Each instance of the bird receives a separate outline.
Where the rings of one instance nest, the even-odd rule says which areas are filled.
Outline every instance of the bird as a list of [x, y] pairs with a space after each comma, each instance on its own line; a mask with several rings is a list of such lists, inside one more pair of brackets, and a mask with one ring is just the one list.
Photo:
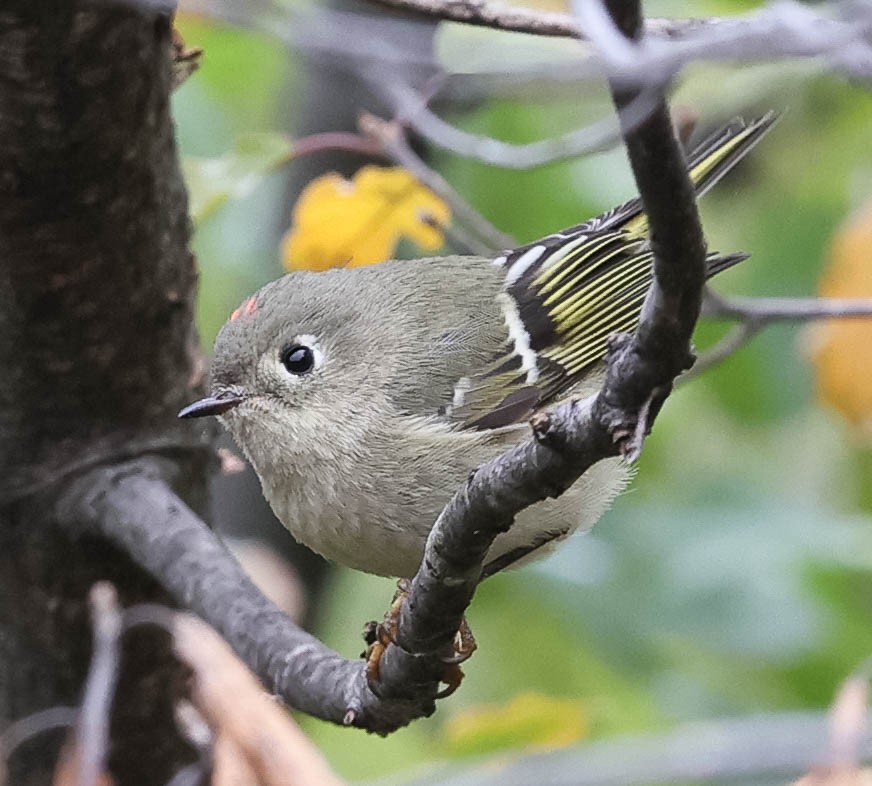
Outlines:
[[[218, 416], [254, 468], [275, 514], [296, 539], [330, 560], [373, 574], [409, 578], [418, 570], [429, 531], [446, 503], [474, 469], [529, 436], [528, 418], [569, 398], [590, 395], [602, 383], [608, 336], [635, 328], [652, 276], [652, 252], [644, 208], [638, 197], [577, 225], [490, 258], [458, 255], [386, 262], [322, 272], [294, 271], [264, 286], [233, 312], [214, 342], [210, 395], [182, 409], [179, 418]], [[522, 510], [509, 530], [496, 538], [487, 554], [484, 575], [543, 556], [571, 533], [589, 529], [629, 482], [631, 471], [618, 457], [596, 463], [562, 495]], [[700, 197], [750, 152], [776, 120], [770, 112], [747, 123], [739, 118], [708, 137], [688, 155], [688, 172]], [[707, 253], [707, 275], [712, 276], [747, 258], [747, 253]]]

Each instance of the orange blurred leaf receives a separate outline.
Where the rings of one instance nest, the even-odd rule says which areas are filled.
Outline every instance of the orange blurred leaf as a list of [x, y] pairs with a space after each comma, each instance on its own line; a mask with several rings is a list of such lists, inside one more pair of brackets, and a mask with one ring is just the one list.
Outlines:
[[409, 238], [424, 251], [433, 251], [444, 245], [443, 229], [450, 219], [450, 210], [444, 202], [423, 186], [406, 169], [366, 166], [359, 170], [350, 182], [334, 172], [317, 178], [304, 189], [293, 210], [292, 226], [282, 241], [282, 259], [286, 269], [321, 271], [331, 267], [368, 265], [391, 258], [401, 237]]
[[[872, 376], [867, 372], [872, 366], [872, 319], [853, 318], [828, 321], [817, 326], [813, 334], [813, 361], [816, 373], [818, 395], [821, 400], [838, 411], [867, 436], [872, 436]], [[872, 201], [869, 201], [837, 230], [830, 245], [828, 263], [819, 284], [819, 294], [824, 297], [872, 297]]]

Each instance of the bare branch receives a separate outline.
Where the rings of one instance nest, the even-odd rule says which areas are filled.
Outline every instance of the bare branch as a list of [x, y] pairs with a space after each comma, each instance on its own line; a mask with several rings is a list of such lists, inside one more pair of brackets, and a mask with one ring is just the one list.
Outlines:
[[[390, 94], [397, 107], [398, 118], [426, 140], [449, 152], [496, 166], [511, 169], [526, 170], [552, 163], [614, 148], [622, 139], [615, 119], [610, 117], [556, 137], [525, 144], [515, 144], [467, 132], [452, 125], [435, 114], [421, 97], [407, 85], [397, 80], [388, 80], [380, 83], [379, 89]], [[650, 90], [642, 91], [626, 111], [627, 125], [640, 122], [650, 113], [656, 101]]]
[[[629, 87], [652, 86], [666, 81], [689, 62], [703, 60], [729, 61], [768, 60], [786, 57], [825, 57], [832, 67], [856, 78], [869, 78], [872, 74], [872, 48], [869, 41], [872, 11], [867, 4], [846, 2], [830, 3], [831, 17], [797, 3], [783, 0], [741, 17], [676, 20], [648, 20], [643, 37], [646, 43], [643, 51], [623, 50], [614, 46], [598, 50], [612, 79]], [[576, 17], [509, 6], [483, 0], [375, 0], [384, 4], [440, 18], [502, 30], [581, 39], [601, 44], [602, 39], [593, 16], [586, 14]]]
[[350, 132], [324, 132], [301, 137], [290, 142], [293, 158], [323, 152], [337, 150], [356, 152], [368, 156], [385, 156], [384, 148], [378, 142]]
[[[454, 0], [373, 0], [378, 3], [399, 9], [421, 13], [441, 19], [512, 32], [520, 32], [543, 36], [578, 38], [583, 40], [589, 37], [583, 26], [571, 15], [542, 11], [485, 0], [469, 0], [458, 2]], [[646, 22], [646, 31], [653, 35], [669, 38], [680, 37], [696, 31], [702, 26], [717, 23], [715, 19], [689, 19], [683, 20], [651, 19]]]
[[[495, 537], [510, 527], [516, 514], [528, 506], [561, 493], [596, 461], [619, 453], [634, 458], [676, 375], [691, 364], [690, 339], [699, 311], [705, 275], [705, 244], [683, 156], [672, 129], [665, 101], [661, 100], [651, 117], [624, 134], [639, 189], [650, 217], [655, 255], [655, 276], [636, 336], [625, 336], [613, 343], [606, 380], [599, 394], [582, 402], [571, 402], [533, 419], [535, 439], [517, 446], [477, 469], [442, 511], [428, 538], [424, 558], [399, 612], [396, 646], [388, 646], [381, 660], [377, 693], [390, 697], [396, 674], [416, 666], [420, 674], [429, 674], [452, 655], [454, 637], [481, 576], [483, 560]], [[625, 31], [636, 32], [641, 20], [638, 4], [623, 4], [633, 12]], [[618, 107], [629, 105], [636, 96], [625, 94], [615, 96]]]
[[52, 509], [69, 532], [102, 536], [120, 547], [163, 585], [181, 605], [195, 612], [219, 631], [229, 644], [270, 689], [295, 708], [324, 719], [386, 734], [418, 717], [432, 713], [441, 670], [434, 670], [429, 684], [415, 684], [408, 668], [395, 673], [397, 684], [407, 687], [402, 699], [380, 700], [367, 686], [363, 660], [347, 661], [296, 625], [270, 601], [263, 596], [207, 526], [169, 489], [162, 477], [162, 460], [146, 458], [86, 473], [63, 490]]
[[[855, 78], [872, 79], [872, 5], [837, 1], [815, 11], [795, 2], [779, 2], [741, 17], [680, 20], [648, 20], [642, 39], [634, 47], [614, 46], [616, 39], [605, 31], [595, 3], [578, 2], [579, 18], [476, 0], [376, 0], [387, 5], [428, 15], [496, 29], [579, 38], [597, 43], [596, 57], [583, 57], [574, 68], [574, 77], [588, 80], [606, 77], [623, 90], [639, 90], [635, 108], [625, 107], [625, 132], [632, 127], [631, 117], [646, 118], [657, 100], [651, 96], [692, 61], [771, 61], [775, 58], [817, 57]], [[365, 19], [325, 10], [306, 20], [307, 35], [301, 38], [302, 21], [286, 9], [237, 7], [233, 4], [204, 1], [201, 11], [261, 29], [295, 48], [350, 58], [361, 73], [368, 74], [373, 89], [393, 104], [400, 121], [437, 146], [457, 154], [502, 167], [526, 169], [611, 148], [621, 139], [612, 117], [554, 138], [518, 145], [463, 131], [435, 114], [413, 84], [396, 66], [406, 56], [406, 67], [428, 65], [409, 61], [407, 53], [394, 52], [392, 46], [372, 46], [371, 36], [365, 36], [362, 50], [359, 41], [337, 36], [335, 31], [358, 23], [367, 30]], [[506, 69], [517, 80], [517, 70], [508, 65]]]
[[[643, 307], [638, 328], [634, 336], [615, 336], [611, 343], [606, 381], [594, 407], [597, 420], [605, 425], [627, 460], [634, 460], [639, 454], [642, 442], [672, 387], [674, 378], [693, 364], [690, 340], [700, 311], [705, 275], [706, 246], [692, 186], [680, 145], [674, 133], [666, 104], [663, 99], [651, 116], [636, 127], [624, 128], [625, 143], [644, 208], [649, 218], [651, 243], [654, 254], [654, 278]], [[628, 37], [636, 36], [641, 28], [641, 13], [637, 3], [619, 3], [615, 0], [606, 3], [611, 15], [619, 21], [621, 32]], [[612, 83], [614, 98], [619, 111], [632, 102], [635, 93], [626, 91], [621, 84]], [[599, 49], [608, 48], [613, 38], [609, 33]]]
[[789, 298], [735, 297], [725, 298], [709, 291], [706, 296], [703, 309], [704, 316], [715, 319], [720, 318], [755, 322], [763, 325], [783, 321], [805, 321], [834, 318], [872, 317], [872, 299], [856, 298], [837, 299], [819, 298]]
[[743, 322], [736, 326], [718, 343], [699, 357], [692, 367], [677, 380], [677, 384], [684, 384], [721, 363], [752, 340], [763, 327], [760, 323], [750, 322]]
[[710, 289], [706, 289], [701, 315], [713, 319], [731, 319], [740, 322], [720, 342], [700, 356], [692, 368], [679, 379], [682, 385], [725, 360], [752, 340], [762, 330], [772, 323], [792, 321], [800, 322], [824, 319], [872, 318], [872, 300], [860, 298], [850, 299], [739, 297], [724, 298]]
[[84, 696], [75, 732], [73, 747], [73, 756], [76, 763], [76, 785], [81, 786], [92, 786], [106, 770], [110, 739], [109, 735], [110, 715], [119, 673], [120, 661], [119, 643], [122, 627], [115, 589], [109, 584], [104, 582], [95, 585], [90, 592], [93, 632], [93, 647], [89, 672], [85, 683]]
[[512, 237], [500, 231], [488, 221], [458, 193], [453, 188], [444, 178], [425, 164], [414, 152], [408, 144], [400, 127], [365, 112], [359, 120], [361, 132], [377, 141], [386, 155], [412, 173], [416, 179], [443, 199], [451, 208], [455, 216], [486, 242], [482, 243], [474, 238], [467, 239], [473, 252], [486, 255], [516, 245]]
[[5, 764], [18, 746], [41, 734], [63, 728], [72, 726], [76, 723], [79, 713], [78, 707], [58, 706], [35, 713], [9, 724], [0, 735], [0, 786], [5, 786], [6, 780]]

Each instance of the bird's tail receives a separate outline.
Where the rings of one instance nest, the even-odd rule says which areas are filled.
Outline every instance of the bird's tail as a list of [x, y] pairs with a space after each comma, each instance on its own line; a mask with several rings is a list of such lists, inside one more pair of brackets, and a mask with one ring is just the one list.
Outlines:
[[[688, 171], [695, 188], [697, 198], [702, 197], [722, 179], [731, 169], [737, 165], [771, 128], [779, 116], [774, 112], [769, 112], [749, 122], [739, 118], [710, 135], [695, 147], [688, 157]], [[634, 235], [648, 235], [648, 218], [644, 212], [640, 199], [636, 198], [613, 210], [597, 229], [620, 228]]]

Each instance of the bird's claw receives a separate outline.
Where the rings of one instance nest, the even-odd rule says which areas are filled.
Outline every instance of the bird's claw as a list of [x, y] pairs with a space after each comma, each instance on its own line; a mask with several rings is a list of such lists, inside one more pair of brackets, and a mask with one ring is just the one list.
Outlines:
[[462, 617], [460, 627], [455, 635], [453, 644], [454, 654], [442, 658], [442, 662], [446, 665], [441, 680], [447, 686], [436, 694], [436, 698], [440, 699], [448, 697], [455, 692], [460, 685], [464, 676], [460, 665], [472, 656], [477, 647], [475, 639], [465, 617]]
[[403, 578], [398, 581], [397, 590], [390, 606], [382, 622], [370, 621], [364, 626], [363, 637], [367, 647], [361, 657], [366, 658], [366, 675], [369, 683], [378, 682], [380, 661], [388, 645], [392, 643], [396, 644], [396, 636], [400, 610], [403, 602], [407, 596], [412, 583], [407, 579]]
[[453, 644], [454, 654], [449, 656], [443, 657], [442, 660], [446, 665], [458, 665], [469, 659], [477, 648], [477, 644], [470, 628], [464, 616], [459, 628], [455, 636]]
[[[398, 588], [390, 607], [385, 614], [382, 622], [370, 621], [364, 627], [363, 635], [367, 648], [361, 656], [366, 659], [366, 675], [369, 683], [378, 683], [380, 662], [388, 645], [397, 643], [396, 639], [400, 610], [408, 595], [411, 585], [409, 579], [399, 579]], [[464, 617], [453, 641], [453, 653], [442, 658], [445, 668], [441, 680], [447, 687], [438, 693], [435, 698], [444, 698], [454, 693], [459, 686], [464, 676], [459, 664], [466, 661], [474, 652], [477, 646], [471, 630]]]

